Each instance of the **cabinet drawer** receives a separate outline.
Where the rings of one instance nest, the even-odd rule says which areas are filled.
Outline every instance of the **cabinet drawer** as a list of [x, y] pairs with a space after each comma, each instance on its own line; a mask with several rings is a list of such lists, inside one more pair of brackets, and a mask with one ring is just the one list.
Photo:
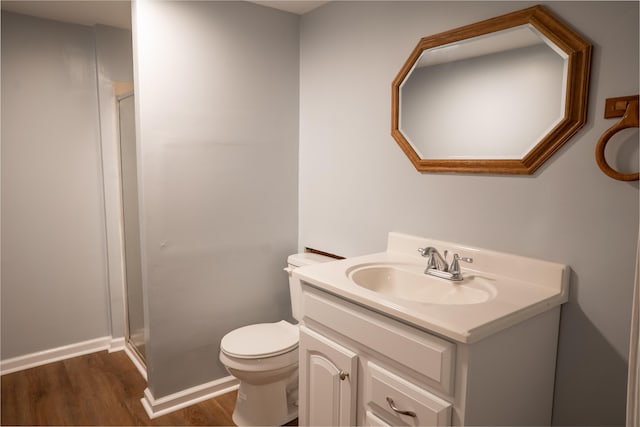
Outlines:
[[[409, 381], [396, 375], [369, 361], [365, 382], [365, 401], [368, 420], [375, 422], [383, 419], [390, 425], [433, 426], [451, 426], [451, 403], [444, 400], [415, 385]], [[377, 417], [370, 417], [370, 411]]]
[[311, 319], [409, 368], [426, 377], [428, 385], [447, 394], [453, 394], [453, 378], [455, 345], [449, 342], [387, 317], [371, 311], [321, 291], [305, 286], [303, 293], [303, 311], [304, 319]]
[[371, 411], [366, 411], [365, 417], [365, 421], [364, 425], [368, 427], [390, 427], [390, 424], [380, 418]]

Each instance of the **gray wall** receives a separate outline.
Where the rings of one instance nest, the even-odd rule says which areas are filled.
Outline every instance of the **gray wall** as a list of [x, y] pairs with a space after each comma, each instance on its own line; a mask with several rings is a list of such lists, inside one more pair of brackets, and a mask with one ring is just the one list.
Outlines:
[[131, 31], [100, 25], [94, 27], [96, 56], [100, 121], [102, 169], [104, 191], [106, 242], [108, 265], [107, 275], [110, 301], [111, 335], [115, 338], [124, 336], [126, 331], [125, 298], [124, 287], [123, 242], [122, 215], [123, 217], [120, 176], [121, 172], [119, 146], [120, 140], [118, 130], [119, 129], [114, 82], [133, 84], [133, 65]]
[[244, 2], [136, 2], [133, 15], [134, 57], [141, 208], [143, 283], [146, 293], [148, 386], [155, 398], [228, 375], [218, 359], [220, 338], [230, 330], [247, 324], [280, 320], [290, 312], [287, 277], [283, 270], [287, 255], [296, 250], [297, 237], [298, 113], [298, 16]]
[[100, 169], [100, 142], [93, 28], [27, 17], [3, 12], [2, 17], [2, 262], [2, 347], [2, 359], [14, 357], [110, 335], [107, 289], [102, 185]]
[[[638, 94], [638, 2], [548, 2], [549, 9], [594, 43], [588, 124], [532, 177], [418, 174], [390, 136], [390, 84], [416, 44], [419, 38], [533, 5], [529, 2], [333, 2], [303, 16], [301, 21], [300, 98], [300, 246], [308, 246], [347, 256], [384, 251], [388, 231], [397, 231], [565, 263], [573, 269], [570, 300], [563, 308], [560, 338], [554, 414], [555, 424], [607, 425], [624, 423], [626, 375], [632, 290], [638, 233], [638, 183], [616, 182], [599, 171], [594, 159], [595, 145], [601, 133], [615, 122], [602, 119], [605, 97]], [[637, 146], [637, 131], [629, 140]], [[638, 156], [636, 147], [629, 157]]]

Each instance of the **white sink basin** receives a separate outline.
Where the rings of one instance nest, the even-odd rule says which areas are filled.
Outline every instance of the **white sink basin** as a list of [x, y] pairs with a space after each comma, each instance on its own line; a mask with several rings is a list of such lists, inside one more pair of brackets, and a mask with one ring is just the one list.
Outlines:
[[[366, 264], [355, 266], [347, 270], [348, 277], [357, 285], [385, 296], [416, 302], [432, 304], [451, 305], [479, 304], [492, 300], [496, 295], [496, 289], [485, 279], [472, 275], [467, 276], [461, 281], [451, 281], [427, 275], [421, 271], [417, 271], [415, 266], [408, 264]], [[420, 270], [424, 267], [417, 267]]]

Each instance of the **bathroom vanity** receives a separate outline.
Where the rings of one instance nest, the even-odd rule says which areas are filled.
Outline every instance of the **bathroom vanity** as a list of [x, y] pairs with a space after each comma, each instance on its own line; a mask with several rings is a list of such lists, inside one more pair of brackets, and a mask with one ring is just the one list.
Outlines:
[[[293, 273], [302, 281], [303, 319], [300, 331], [300, 384], [299, 425], [549, 425], [551, 421], [557, 343], [561, 304], [567, 301], [569, 269], [564, 265], [390, 232], [386, 252], [300, 268]], [[426, 262], [417, 249], [431, 247], [474, 260], [461, 268], [462, 280], [456, 282], [424, 274]]]

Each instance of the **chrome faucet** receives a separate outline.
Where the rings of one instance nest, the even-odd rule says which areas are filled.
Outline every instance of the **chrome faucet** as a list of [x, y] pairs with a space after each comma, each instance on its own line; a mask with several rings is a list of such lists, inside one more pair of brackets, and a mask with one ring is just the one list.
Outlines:
[[435, 247], [427, 247], [425, 248], [419, 248], [418, 251], [422, 256], [427, 258], [427, 266], [424, 273], [438, 277], [454, 281], [459, 281], [463, 280], [462, 274], [461, 274], [459, 261], [462, 261], [472, 263], [474, 259], [467, 257], [460, 257], [457, 253], [453, 255], [451, 266], [447, 263], [446, 259], [448, 252], [446, 249], [444, 252], [444, 258]]
[[435, 247], [427, 247], [425, 248], [419, 248], [418, 251], [423, 257], [427, 257], [427, 270], [425, 270], [425, 274], [428, 269], [435, 269], [441, 271], [448, 271], [448, 264], [445, 259], [448, 253], [445, 249], [444, 256], [443, 258]]

